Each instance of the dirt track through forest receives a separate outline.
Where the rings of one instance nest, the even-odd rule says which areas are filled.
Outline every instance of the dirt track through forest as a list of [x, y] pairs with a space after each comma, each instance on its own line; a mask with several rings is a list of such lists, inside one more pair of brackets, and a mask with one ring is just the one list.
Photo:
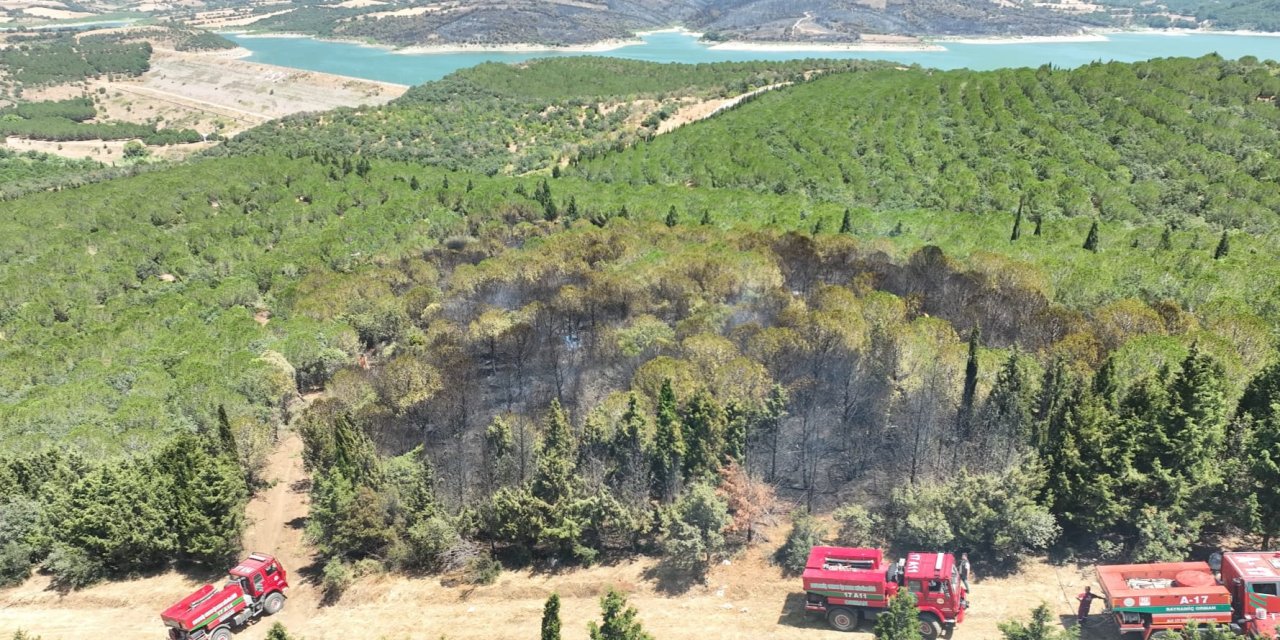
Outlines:
[[[295, 635], [311, 640], [407, 640], [536, 638], [543, 602], [552, 591], [562, 594], [563, 637], [567, 640], [586, 640], [586, 623], [599, 615], [598, 597], [612, 585], [629, 593], [644, 626], [659, 640], [871, 640], [869, 631], [847, 635], [827, 629], [820, 619], [803, 614], [799, 579], [783, 576], [767, 557], [782, 541], [786, 526], [770, 526], [762, 533], [769, 540], [735, 557], [730, 564], [713, 567], [706, 582], [681, 591], [664, 590], [652, 573], [655, 563], [648, 558], [561, 572], [505, 571], [496, 584], [482, 587], [445, 586], [439, 577], [372, 576], [360, 580], [335, 604], [321, 606], [318, 588], [301, 575], [315, 560], [302, 534], [308, 507], [308, 479], [302, 465], [300, 437], [287, 431], [268, 463], [271, 484], [249, 504], [245, 549], [277, 554], [291, 572], [291, 596], [283, 612], [237, 633], [236, 640], [263, 640], [272, 622], [279, 620]], [[38, 575], [19, 587], [0, 590], [0, 640], [20, 628], [42, 636], [43, 640], [83, 640], [87, 631], [109, 629], [112, 637], [134, 639], [165, 638], [158, 612], [202, 583], [173, 572], [143, 579], [113, 582], [63, 596], [48, 588], [48, 578]], [[969, 618], [954, 634], [960, 640], [998, 640], [998, 622], [1025, 615], [1042, 601], [1067, 618], [1073, 612], [1071, 599], [1090, 578], [1085, 572], [1032, 559], [1019, 574], [976, 581]], [[1119, 640], [1115, 630], [1096, 617], [1083, 638]]]

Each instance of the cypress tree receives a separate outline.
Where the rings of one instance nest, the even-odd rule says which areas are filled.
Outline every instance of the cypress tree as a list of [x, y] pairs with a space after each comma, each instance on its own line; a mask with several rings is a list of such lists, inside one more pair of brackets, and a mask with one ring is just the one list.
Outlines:
[[1035, 215], [1034, 218], [1035, 225], [1033, 233], [1034, 236], [1039, 237], [1042, 235], [1042, 221], [1043, 219], [1041, 215]]
[[1096, 253], [1099, 249], [1099, 226], [1097, 220], [1093, 221], [1089, 230], [1083, 246], [1084, 249]]
[[686, 450], [683, 461], [686, 478], [692, 478], [715, 473], [719, 468], [723, 458], [725, 433], [727, 425], [727, 418], [725, 412], [709, 393], [704, 389], [695, 393], [685, 406], [681, 418], [682, 435]]
[[703, 209], [702, 216], [700, 224], [704, 226], [708, 226], [712, 224], [711, 215], [709, 209]]
[[1197, 344], [1193, 344], [1170, 388], [1170, 401], [1165, 426], [1168, 447], [1158, 459], [1167, 462], [1167, 468], [1197, 484], [1210, 484], [1220, 476], [1217, 458], [1225, 441], [1227, 415], [1225, 370], [1212, 357], [1202, 351]]
[[789, 403], [789, 397], [786, 389], [779, 384], [775, 384], [765, 402], [765, 409], [759, 421], [759, 429], [764, 437], [768, 438], [770, 445], [770, 462], [768, 478], [769, 482], [773, 482], [776, 476], [776, 471], [778, 447], [782, 419], [787, 415], [787, 407]]
[[1016, 212], [1015, 219], [1011, 234], [1010, 241], [1016, 241], [1020, 238], [1021, 230], [1021, 225], [1023, 218], [1023, 206], [1025, 202], [1025, 199], [1021, 199]]
[[671, 206], [666, 216], [665, 221], [666, 226], [670, 228], [676, 226], [678, 223], [678, 216], [675, 205], [671, 205]]
[[840, 234], [847, 234], [852, 233], [851, 214], [851, 210], [847, 207], [844, 211], [840, 228]]
[[681, 462], [685, 452], [685, 444], [676, 406], [676, 401], [670, 378], [663, 381], [659, 396], [655, 434], [651, 456], [651, 465], [656, 497], [668, 501], [674, 498], [680, 475]]
[[218, 441], [222, 451], [235, 455], [237, 451], [237, 444], [227, 413], [224, 406], [220, 404], [217, 409], [218, 437]]
[[417, 176], [411, 176], [409, 187], [410, 185], [411, 190], [416, 191], [420, 190], [421, 186], [419, 180]]
[[962, 440], [967, 440], [971, 435], [978, 374], [978, 351], [980, 339], [980, 328], [975, 325], [971, 332], [969, 339], [967, 360], [961, 400], [957, 420], [957, 430]]
[[815, 221], [813, 226], [811, 235], [816, 236], [821, 234], [824, 230], [824, 219], [820, 217]]
[[576, 196], [571, 196], [566, 209], [566, 217], [570, 220], [575, 220], [579, 217], [578, 208], [576, 202]]
[[557, 593], [553, 593], [547, 600], [545, 604], [541, 624], [541, 640], [560, 640], [561, 636], [560, 603], [560, 598]]
[[1213, 256], [1216, 261], [1228, 256], [1230, 249], [1228, 232], [1224, 230], [1222, 234]]
[[1167, 251], [1172, 249], [1172, 225], [1166, 225], [1163, 230], [1161, 236], [1158, 246], [1158, 249], [1162, 251]]
[[1266, 367], [1251, 379], [1237, 405], [1236, 416], [1248, 416], [1257, 421], [1269, 420], [1276, 415], [1277, 402], [1280, 402], [1280, 362], [1275, 362]]

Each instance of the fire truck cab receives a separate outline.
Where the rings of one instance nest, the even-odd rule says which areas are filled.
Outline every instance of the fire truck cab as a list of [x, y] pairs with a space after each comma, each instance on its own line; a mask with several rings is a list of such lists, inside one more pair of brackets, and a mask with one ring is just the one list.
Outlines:
[[1223, 585], [1230, 590], [1232, 597], [1232, 613], [1238, 625], [1250, 636], [1264, 638], [1280, 637], [1278, 630], [1280, 623], [1280, 552], [1231, 552], [1223, 555], [1221, 571]]

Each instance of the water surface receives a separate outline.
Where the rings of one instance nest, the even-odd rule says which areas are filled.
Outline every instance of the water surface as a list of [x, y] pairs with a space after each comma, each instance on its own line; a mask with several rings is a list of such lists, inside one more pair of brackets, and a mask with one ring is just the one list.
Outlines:
[[696, 63], [757, 60], [782, 60], [813, 57], [893, 60], [944, 69], [967, 68], [978, 70], [1051, 64], [1061, 67], [1075, 67], [1097, 60], [1130, 62], [1158, 57], [1197, 56], [1215, 52], [1232, 59], [1250, 55], [1263, 59], [1280, 59], [1280, 37], [1199, 33], [1184, 35], [1149, 33], [1108, 34], [1106, 41], [1064, 42], [1033, 42], [1009, 44], [977, 44], [941, 42], [946, 51], [892, 51], [884, 52], [819, 50], [791, 52], [718, 51], [698, 42], [694, 36], [678, 32], [660, 32], [642, 36], [643, 43], [592, 54], [552, 52], [519, 53], [485, 52], [420, 54], [397, 54], [386, 48], [294, 37], [265, 37], [223, 34], [253, 54], [247, 59], [256, 62], [402, 84], [417, 84], [441, 78], [456, 70], [489, 61], [514, 63], [534, 58], [579, 55], [597, 55], [660, 62]]

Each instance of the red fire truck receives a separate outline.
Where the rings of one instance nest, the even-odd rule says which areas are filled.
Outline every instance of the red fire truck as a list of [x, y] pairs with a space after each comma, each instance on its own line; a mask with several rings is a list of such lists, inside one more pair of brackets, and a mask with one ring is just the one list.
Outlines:
[[949, 637], [957, 623], [962, 622], [968, 605], [965, 591], [959, 580], [954, 558], [951, 554], [913, 552], [894, 563], [886, 563], [880, 549], [818, 546], [811, 550], [803, 576], [807, 611], [823, 613], [832, 627], [841, 631], [854, 631], [863, 620], [872, 620], [888, 607], [889, 600], [905, 587], [916, 595], [922, 638], [933, 640], [945, 634]]
[[1235, 552], [1224, 554], [1221, 559], [1221, 579], [1215, 577], [1213, 569], [1207, 562], [1187, 562], [1100, 566], [1097, 570], [1109, 609], [1115, 617], [1122, 633], [1132, 633], [1144, 640], [1152, 638], [1180, 638], [1179, 632], [1190, 624], [1228, 626], [1240, 633], [1256, 638], [1275, 638], [1280, 616], [1280, 553]]
[[261, 616], [274, 614], [283, 608], [285, 601], [284, 591], [288, 588], [286, 571], [277, 560], [269, 555], [254, 553], [229, 571], [228, 580], [221, 589], [206, 585], [164, 611], [161, 616], [169, 631], [169, 640], [230, 640], [233, 629]]

